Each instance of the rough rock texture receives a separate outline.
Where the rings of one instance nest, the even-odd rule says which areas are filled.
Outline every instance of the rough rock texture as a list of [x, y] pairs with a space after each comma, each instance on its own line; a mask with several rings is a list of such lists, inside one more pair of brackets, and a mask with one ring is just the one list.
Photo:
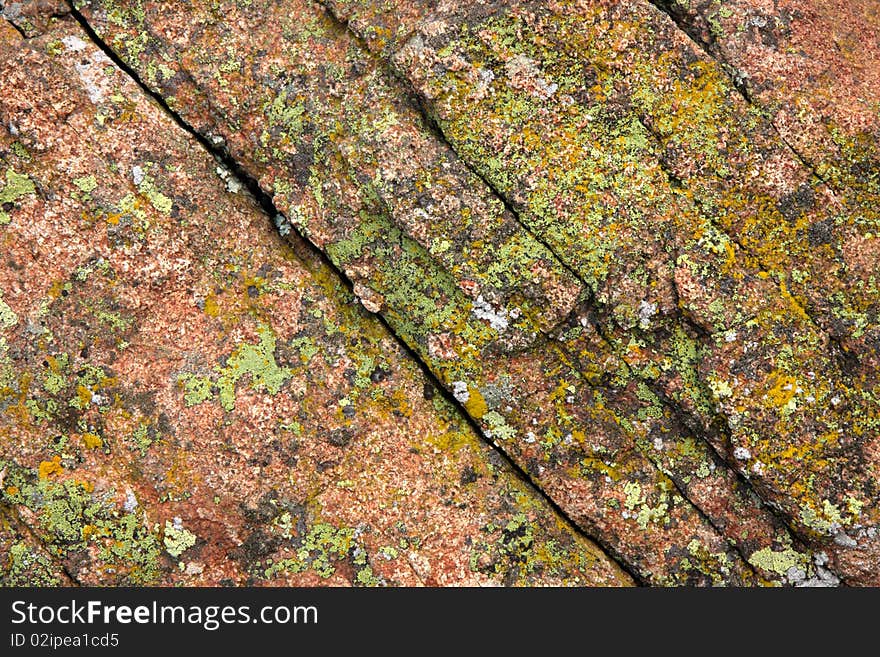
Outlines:
[[[791, 147], [783, 131], [736, 88], [742, 81], [700, 49], [670, 19], [646, 3], [504, 3], [467, 5], [440, 3], [417, 21], [395, 26], [392, 65], [413, 85], [452, 146], [517, 209], [520, 219], [594, 289], [599, 324], [619, 355], [687, 412], [699, 432], [777, 508], [804, 539], [833, 554], [838, 570], [853, 582], [876, 583], [877, 305], [876, 248], [871, 248], [877, 226], [876, 169], [870, 130], [878, 118], [870, 81], [857, 85], [860, 66], [844, 77], [849, 93], [839, 95], [835, 133], [841, 143], [864, 145], [857, 156], [849, 156], [848, 175], [826, 176], [828, 167], [810, 163]], [[359, 2], [328, 4], [371, 44], [370, 15]], [[684, 364], [668, 362], [681, 348], [676, 336], [692, 329]], [[766, 84], [784, 99], [801, 81], [794, 75], [787, 85]], [[841, 57], [815, 54], [814, 59], [845, 65]], [[866, 37], [869, 71], [876, 43]], [[858, 7], [846, 16], [873, 15], [869, 7]], [[817, 81], [808, 93], [827, 100]]]
[[[674, 4], [633, 1], [476, 2], [307, 0], [173, 3], [93, 0], [77, 2], [72, 17], [56, 2], [9, 3], [0, 95], [6, 131], [2, 223], [11, 255], [3, 289], [5, 421], [15, 439], [3, 448], [4, 466], [14, 478], [9, 527], [47, 578], [60, 567], [77, 581], [368, 583], [627, 583], [627, 576], [583, 535], [590, 536], [643, 584], [880, 584], [878, 496], [877, 138], [876, 34], [861, 47], [851, 25], [878, 20], [875, 6], [859, 2], [839, 14], [804, 1], [771, 10], [759, 2]], [[777, 26], [771, 39], [755, 37], [755, 17]], [[156, 107], [108, 56], [162, 100]], [[830, 53], [817, 30], [849, 43]], [[501, 453], [538, 487], [520, 482]], [[260, 189], [259, 209], [243, 188]]]
[[497, 455], [435, 389], [379, 322], [361, 309], [330, 268], [301, 245], [285, 246], [272, 224], [232, 174], [221, 166], [98, 49], [71, 18], [28, 42], [4, 25], [0, 47], [0, 105], [4, 211], [0, 361], [0, 457], [3, 549], [0, 555], [3, 583], [164, 584], [559, 584], [626, 585], [632, 580], [598, 548], [580, 535]]

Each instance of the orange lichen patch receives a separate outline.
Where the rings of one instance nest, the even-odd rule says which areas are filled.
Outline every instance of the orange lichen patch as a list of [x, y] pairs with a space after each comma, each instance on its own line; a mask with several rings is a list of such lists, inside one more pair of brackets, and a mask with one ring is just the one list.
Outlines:
[[44, 461], [39, 464], [38, 473], [40, 479], [45, 480], [56, 475], [63, 473], [64, 469], [60, 462], [60, 456], [55, 455], [51, 461]]
[[52, 283], [52, 284], [47, 293], [47, 294], [51, 299], [55, 299], [60, 296], [66, 282], [58, 280]]
[[80, 384], [81, 385], [77, 385], [76, 392], [76, 396], [79, 403], [80, 408], [84, 408], [91, 404], [93, 396], [92, 390], [88, 387]]
[[797, 393], [798, 384], [796, 378], [792, 376], [784, 374], [777, 374], [768, 378], [771, 384], [764, 396], [769, 399], [774, 406], [779, 407], [785, 407]]
[[85, 524], [82, 529], [82, 536], [83, 540], [87, 541], [94, 536], [100, 536], [100, 529], [94, 525], [90, 524]]

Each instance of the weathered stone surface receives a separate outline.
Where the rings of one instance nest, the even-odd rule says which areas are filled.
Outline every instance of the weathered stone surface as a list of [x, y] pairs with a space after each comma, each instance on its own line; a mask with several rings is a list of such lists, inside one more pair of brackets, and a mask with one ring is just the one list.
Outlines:
[[72, 582], [56, 559], [50, 554], [40, 540], [34, 537], [26, 525], [12, 514], [6, 512], [6, 508], [0, 507], [0, 583], [5, 586], [70, 586]]
[[[856, 185], [842, 206], [824, 180], [815, 177], [765, 119], [741, 97], [721, 68], [653, 7], [639, 3], [500, 3], [475, 6], [441, 3], [418, 21], [398, 28], [396, 68], [415, 86], [453, 147], [515, 206], [522, 221], [595, 290], [597, 322], [623, 360], [687, 410], [700, 432], [797, 525], [801, 534], [834, 554], [853, 581], [872, 582], [877, 558], [873, 512], [877, 497], [875, 470], [850, 455], [853, 449], [870, 456], [877, 433], [877, 381], [871, 333], [876, 327], [873, 255], [844, 256], [845, 232], [859, 231], [859, 240], [872, 239], [877, 207], [864, 187]], [[366, 37], [362, 24], [369, 11], [343, 9], [337, 14]], [[860, 326], [841, 324], [841, 317], [858, 315]], [[845, 534], [847, 526], [863, 538], [861, 543]], [[817, 244], [817, 227], [825, 227], [822, 244]]]
[[[837, 17], [804, 1], [772, 9], [781, 34], [758, 43], [752, 29], [770, 10], [758, 2], [658, 4], [681, 25], [647, 2], [479, 2], [309, 0], [190, 3], [185, 12], [161, 2], [95, 0], [77, 5], [108, 48], [203, 138], [226, 153], [275, 201], [275, 224], [322, 291], [325, 318], [352, 315], [331, 273], [304, 253], [298, 234], [323, 251], [353, 285], [354, 297], [408, 345], [488, 438], [522, 468], [580, 529], [595, 537], [645, 583], [877, 584], [879, 580], [877, 461], [878, 417], [876, 248], [876, 89], [860, 79], [873, 70], [874, 43], [862, 64], [825, 50], [813, 32], [842, 33], [847, 20], [875, 20], [862, 2]], [[247, 284], [248, 310], [220, 308], [232, 285], [226, 279], [202, 302], [207, 314], [223, 324], [224, 348], [215, 347], [209, 325], [192, 325], [187, 368], [174, 370], [185, 404], [213, 409], [235, 425], [245, 382], [263, 419], [285, 413], [319, 419], [327, 445], [357, 453], [360, 431], [386, 433], [388, 409], [399, 413], [398, 398], [375, 396], [361, 419], [361, 354], [385, 376], [416, 380], [409, 357], [375, 333], [346, 348], [350, 387], [315, 391], [314, 380], [339, 381], [339, 362], [311, 370], [294, 397], [308, 412], [288, 405], [299, 342], [306, 330], [316, 354], [340, 353], [338, 340], [314, 336], [302, 311], [253, 313], [261, 299], [294, 308], [267, 286]], [[329, 551], [267, 556], [288, 569], [266, 568], [265, 558], [278, 543], [246, 513], [242, 531], [262, 547], [240, 559], [236, 579], [311, 582]], [[58, 146], [40, 121], [64, 121], [73, 111], [61, 74], [36, 93], [52, 111], [36, 112], [10, 95], [10, 132], [32, 154]], [[351, 496], [324, 483], [319, 495], [341, 499], [335, 526], [314, 515], [323, 545], [346, 540], [354, 552], [318, 575], [374, 581], [373, 551], [345, 513]], [[192, 209], [158, 186], [169, 166], [144, 139], [158, 173], [138, 163], [134, 188], [154, 212], [195, 212], [218, 203], [207, 188]], [[547, 569], [500, 564], [496, 557], [470, 557], [470, 573], [508, 582], [547, 581]], [[388, 475], [388, 491], [417, 470], [427, 508], [457, 475], [420, 463]], [[555, 562], [554, 581], [607, 581], [613, 570], [593, 551], [593, 559]], [[16, 3], [14, 27], [28, 37], [52, 28], [53, 3]], [[18, 163], [5, 176], [3, 219], [40, 188]], [[102, 88], [84, 59], [72, 64], [57, 52], [68, 76], [79, 75], [102, 125], [108, 122]], [[409, 422], [457, 426], [477, 440], [451, 406], [413, 408]], [[59, 312], [82, 335], [100, 317], [82, 304]], [[277, 485], [268, 502], [285, 508], [307, 497], [292, 476], [281, 503]], [[480, 489], [471, 504], [489, 514], [514, 512], [486, 501], [504, 495]], [[551, 511], [531, 491], [532, 521], [549, 533]], [[115, 283], [104, 282], [85, 294], [120, 306]], [[240, 260], [236, 236], [254, 232], [226, 223], [217, 227]], [[153, 533], [190, 540], [181, 517]], [[447, 536], [473, 535], [473, 515], [464, 512]], [[230, 266], [203, 256], [197, 271], [213, 278]], [[151, 355], [142, 378], [149, 380], [170, 363]], [[316, 479], [341, 464], [314, 456]], [[388, 505], [387, 489], [364, 485], [380, 508]], [[178, 173], [174, 184], [198, 188], [199, 175]], [[822, 67], [845, 67], [843, 82], [829, 81]], [[60, 463], [41, 461], [48, 480], [61, 476]], [[9, 373], [24, 371], [12, 341]], [[264, 355], [275, 367], [259, 373], [249, 366]], [[78, 578], [82, 569], [68, 559], [64, 567]], [[190, 511], [206, 508], [208, 499], [191, 501]], [[240, 183], [221, 172], [230, 193]], [[40, 527], [36, 515], [18, 526]], [[318, 407], [340, 409], [334, 420]], [[417, 399], [420, 386], [401, 385]]]
[[[278, 8], [251, 5], [247, 13], [229, 5], [222, 25], [207, 17], [195, 21], [211, 26], [190, 39], [182, 36], [189, 26], [157, 5], [146, 5], [142, 15], [84, 11], [124, 56], [136, 34], [146, 34], [146, 45], [129, 61], [149, 79], [151, 51], [168, 53], [168, 66], [180, 66], [170, 86], [154, 79], [155, 86], [202, 134], [222, 136], [228, 148], [275, 196], [276, 203], [309, 238], [327, 251], [352, 279], [366, 306], [382, 313], [460, 399], [474, 418], [583, 526], [602, 536], [646, 577], [673, 583], [681, 560], [694, 567], [693, 547], [706, 540], [719, 555], [716, 533], [675, 487], [687, 487], [693, 477], [654, 447], [663, 437], [690, 450], [707, 485], [692, 490], [718, 491], [714, 499], [697, 500], [717, 526], [746, 524], [752, 532], [739, 532], [733, 542], [748, 555], [761, 550], [791, 550], [791, 537], [737, 480], [720, 467], [720, 461], [653, 400], [633, 393], [594, 387], [560, 347], [545, 348], [533, 311], [513, 295], [501, 305], [485, 278], [472, 280], [461, 274], [480, 240], [460, 226], [492, 226], [501, 204], [440, 145], [432, 145], [428, 131], [411, 108], [399, 101], [403, 93], [364, 53], [352, 64], [358, 45], [313, 6], [303, 4], [294, 27]], [[523, 228], [510, 224], [516, 230], [530, 269], [568, 272]], [[234, 53], [248, 63], [218, 82], [214, 58]], [[444, 201], [467, 209], [466, 220], [443, 224]], [[430, 223], [421, 228], [406, 212], [420, 200]], [[517, 266], [496, 242], [497, 271], [508, 271]], [[484, 392], [506, 387], [507, 403], [486, 405]], [[656, 562], [656, 545], [672, 546], [670, 562], [661, 568]], [[254, 38], [277, 55], [254, 58]], [[523, 351], [534, 339], [540, 340], [532, 356]], [[281, 32], [261, 30], [260, 25], [282, 25]], [[672, 482], [655, 469], [669, 465]], [[296, 83], [272, 81], [282, 72]], [[656, 422], [643, 422], [647, 413], [661, 416]], [[339, 70], [328, 84], [324, 70]], [[538, 308], [547, 308], [547, 297], [537, 300]]]
[[788, 239], [772, 241], [794, 255], [795, 269], [810, 271], [820, 262], [833, 263], [828, 280], [816, 275], [792, 283], [817, 309], [821, 323], [847, 350], [849, 358], [869, 369], [869, 374], [875, 381], [880, 363], [877, 290], [874, 275], [880, 263], [875, 243], [880, 203], [880, 153], [876, 147], [880, 133], [880, 85], [876, 72], [880, 66], [880, 13], [875, 2], [709, 2], [679, 3], [674, 0], [659, 3], [705, 50], [715, 57], [757, 112], [766, 117], [791, 153], [824, 183], [819, 191], [823, 216], [803, 211], [814, 206], [812, 185], [797, 191], [780, 208], [790, 224]]
[[27, 38], [31, 38], [44, 32], [53, 18], [62, 16], [68, 13], [70, 7], [65, 0], [38, 0], [8, 1], [4, 0], [0, 5], [0, 17], [8, 21], [7, 25], [11, 26]]
[[331, 269], [292, 236], [287, 246], [240, 182], [154, 103], [68, 19], [46, 21], [43, 36], [27, 39], [0, 21], [0, 165], [4, 176], [0, 318], [0, 493], [2, 501], [2, 583], [185, 584], [405, 585], [556, 584], [628, 585], [632, 580], [598, 548], [580, 534], [485, 444], [376, 319], [362, 310]]

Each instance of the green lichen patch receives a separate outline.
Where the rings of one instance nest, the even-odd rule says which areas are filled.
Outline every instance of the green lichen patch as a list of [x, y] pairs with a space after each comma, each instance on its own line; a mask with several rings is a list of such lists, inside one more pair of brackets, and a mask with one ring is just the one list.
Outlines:
[[256, 330], [261, 340], [256, 344], [243, 343], [239, 345], [227, 359], [226, 364], [214, 366], [214, 375], [207, 377], [200, 377], [193, 375], [182, 375], [179, 380], [184, 385], [186, 406], [191, 406], [205, 402], [217, 395], [222, 406], [228, 413], [235, 409], [235, 388], [241, 379], [248, 378], [252, 389], [264, 391], [270, 395], [277, 395], [284, 384], [292, 375], [289, 368], [279, 366], [275, 356], [277, 340], [272, 328], [267, 325], [262, 325]]
[[765, 548], [755, 552], [750, 556], [749, 561], [753, 566], [784, 576], [792, 569], [799, 569], [806, 570], [808, 564], [805, 559], [803, 554], [790, 548], [776, 551], [770, 548]]
[[58, 480], [54, 477], [39, 477], [35, 471], [20, 468], [8, 462], [0, 462], [0, 470], [6, 470], [5, 487], [0, 493], [0, 502], [9, 505], [23, 505], [36, 515], [35, 529], [51, 554], [62, 559], [76, 558], [84, 566], [91, 564], [115, 570], [115, 581], [121, 584], [137, 585], [157, 582], [160, 574], [160, 544], [156, 533], [146, 526], [140, 514], [119, 509], [111, 501], [112, 491], [102, 494], [95, 493], [91, 484], [73, 479]]
[[2, 293], [0, 293], [0, 329], [7, 329], [15, 326], [18, 322], [18, 317], [14, 311], [6, 304], [2, 297]]
[[83, 192], [88, 194], [97, 189], [98, 185], [94, 175], [90, 175], [78, 178], [73, 180], [74, 185], [79, 188]]
[[6, 563], [0, 564], [0, 587], [57, 586], [61, 583], [57, 567], [44, 552], [27, 541], [21, 540], [8, 546]]
[[[19, 174], [10, 168], [5, 171], [5, 184], [0, 190], [0, 206], [9, 203], [14, 203], [26, 196], [31, 195], [36, 193], [36, 188], [33, 182], [27, 175]], [[5, 210], [0, 210], [0, 226], [10, 223], [10, 217]]]
[[184, 527], [180, 519], [176, 517], [173, 522], [166, 520], [164, 528], [162, 541], [166, 551], [174, 558], [178, 558], [187, 550], [195, 545], [197, 541], [197, 536]]
[[[311, 570], [324, 579], [331, 577], [336, 571], [337, 563], [349, 559], [352, 552], [365, 553], [355, 537], [355, 530], [350, 527], [338, 527], [329, 523], [317, 523], [312, 525], [297, 551], [295, 556], [275, 563], [266, 570], [265, 577], [271, 577], [280, 572], [291, 572], [296, 573]], [[365, 559], [360, 559], [362, 567], [366, 564]]]

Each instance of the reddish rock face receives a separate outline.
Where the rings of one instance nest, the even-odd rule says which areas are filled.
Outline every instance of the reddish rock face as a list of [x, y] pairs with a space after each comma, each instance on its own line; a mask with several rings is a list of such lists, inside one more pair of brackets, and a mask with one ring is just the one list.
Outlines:
[[[94, 29], [105, 53], [71, 19], [55, 20], [45, 3], [22, 3], [8, 18], [0, 91], [4, 125], [1, 229], [12, 255], [0, 274], [0, 393], [11, 440], [2, 457], [13, 482], [6, 499], [18, 551], [6, 561], [33, 564], [33, 577], [57, 578], [58, 567], [81, 581], [289, 583], [627, 583], [627, 577], [582, 534], [593, 537], [642, 582], [654, 584], [879, 584], [877, 309], [877, 43], [857, 62], [853, 21], [877, 22], [869, 6], [858, 2], [837, 14], [804, 1], [786, 4], [569, 1], [468, 3], [394, 0], [188, 3], [186, 12], [165, 2], [78, 2], [74, 17]], [[125, 65], [164, 105], [159, 109], [106, 55]], [[502, 453], [541, 490], [520, 483]], [[841, 42], [832, 53], [819, 31]]]
[[[438, 139], [406, 98], [405, 90], [320, 8], [302, 2], [295, 13], [265, 4], [252, 5], [246, 13], [231, 5], [222, 27], [202, 13], [206, 29], [186, 41], [183, 21], [157, 4], [145, 7], [145, 20], [163, 27], [155, 48], [176, 54], [170, 61], [180, 66], [173, 88], [161, 91], [200, 132], [222, 138], [227, 148], [267, 190], [297, 229], [322, 248], [351, 279], [366, 308], [380, 312], [427, 364], [487, 434], [520, 464], [585, 530], [601, 537], [645, 579], [659, 583], [751, 582], [751, 568], [679, 489], [691, 478], [677, 469], [674, 480], [662, 470], [652, 440], [666, 435], [672, 444], [694, 444], [702, 472], [721, 489], [713, 520], [724, 524], [738, 512], [749, 519], [740, 539], [754, 549], [790, 549], [791, 538], [737, 481], [714, 476], [714, 456], [654, 400], [592, 384], [549, 334], [586, 291], [564, 264], [513, 217], [498, 197]], [[218, 84], [213, 72], [219, 47], [246, 54], [249, 62]], [[149, 56], [130, 60], [148, 74]], [[124, 43], [133, 32], [113, 32], [115, 42]], [[252, 43], [259, 42], [272, 57], [253, 51]], [[645, 422], [648, 412], [661, 420]], [[93, 22], [104, 26], [98, 11]]]
[[1, 575], [5, 584], [180, 584], [411, 585], [552, 584], [627, 585], [632, 581], [613, 561], [563, 519], [480, 438], [379, 322], [362, 310], [332, 270], [300, 241], [285, 242], [239, 181], [159, 108], [68, 19], [28, 42], [4, 25], [0, 47], [0, 105], [4, 216], [0, 273], [0, 492], [3, 497]]

